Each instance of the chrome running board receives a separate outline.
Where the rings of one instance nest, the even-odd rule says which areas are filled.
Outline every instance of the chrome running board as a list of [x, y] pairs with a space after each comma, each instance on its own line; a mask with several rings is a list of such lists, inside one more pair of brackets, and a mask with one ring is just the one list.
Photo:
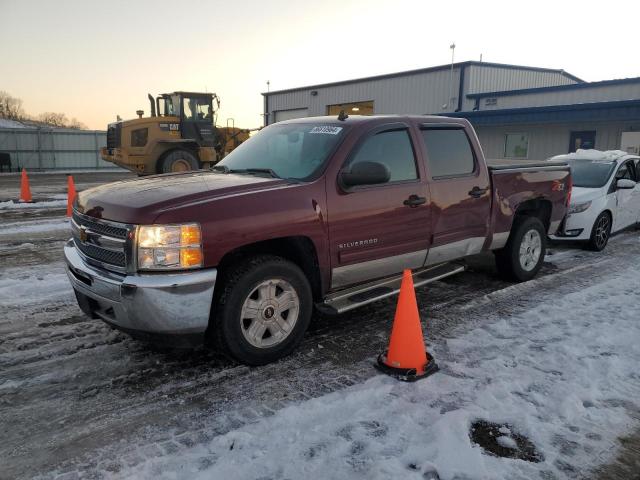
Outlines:
[[[339, 314], [382, 299], [398, 294], [400, 290], [402, 279], [402, 273], [392, 277], [388, 277], [364, 284], [359, 285], [328, 295], [323, 302], [315, 304], [321, 312], [329, 314]], [[462, 264], [446, 263], [412, 271], [414, 287], [418, 287], [450, 276], [464, 271], [466, 267]]]

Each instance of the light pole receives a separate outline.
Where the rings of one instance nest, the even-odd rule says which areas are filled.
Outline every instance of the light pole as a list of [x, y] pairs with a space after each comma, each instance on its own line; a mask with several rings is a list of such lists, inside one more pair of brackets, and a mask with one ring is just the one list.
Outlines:
[[447, 103], [447, 108], [449, 111], [451, 107], [451, 103], [453, 88], [453, 81], [454, 61], [455, 47], [456, 47], [455, 43], [451, 43], [450, 48], [452, 53], [451, 62], [449, 91], [449, 95]]

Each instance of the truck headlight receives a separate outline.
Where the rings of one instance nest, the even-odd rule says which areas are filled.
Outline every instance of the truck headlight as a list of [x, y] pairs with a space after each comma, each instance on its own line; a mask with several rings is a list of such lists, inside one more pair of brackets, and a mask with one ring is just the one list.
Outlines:
[[585, 211], [590, 207], [592, 202], [590, 201], [586, 202], [573, 204], [570, 205], [568, 209], [568, 214], [580, 213]]
[[137, 240], [137, 248], [138, 268], [145, 270], [189, 269], [203, 267], [203, 257], [201, 239], [201, 230], [200, 225], [193, 223], [192, 224], [170, 225], [159, 225], [139, 226]]

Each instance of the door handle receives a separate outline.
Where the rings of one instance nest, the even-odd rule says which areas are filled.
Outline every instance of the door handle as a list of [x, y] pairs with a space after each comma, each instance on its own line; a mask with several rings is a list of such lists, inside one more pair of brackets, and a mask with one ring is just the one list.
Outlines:
[[426, 203], [426, 197], [421, 197], [417, 195], [411, 195], [408, 199], [404, 200], [403, 204], [412, 208], [413, 208]]
[[477, 186], [474, 186], [468, 193], [468, 195], [474, 197], [474, 198], [478, 198], [485, 194], [487, 192], [488, 188], [489, 187], [481, 188]]

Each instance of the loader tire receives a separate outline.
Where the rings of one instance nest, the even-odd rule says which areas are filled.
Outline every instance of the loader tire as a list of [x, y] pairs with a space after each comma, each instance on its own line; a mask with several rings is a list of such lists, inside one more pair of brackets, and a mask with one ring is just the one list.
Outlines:
[[200, 165], [198, 159], [190, 152], [186, 150], [174, 150], [166, 155], [160, 162], [160, 169], [159, 173], [176, 173], [200, 169]]

